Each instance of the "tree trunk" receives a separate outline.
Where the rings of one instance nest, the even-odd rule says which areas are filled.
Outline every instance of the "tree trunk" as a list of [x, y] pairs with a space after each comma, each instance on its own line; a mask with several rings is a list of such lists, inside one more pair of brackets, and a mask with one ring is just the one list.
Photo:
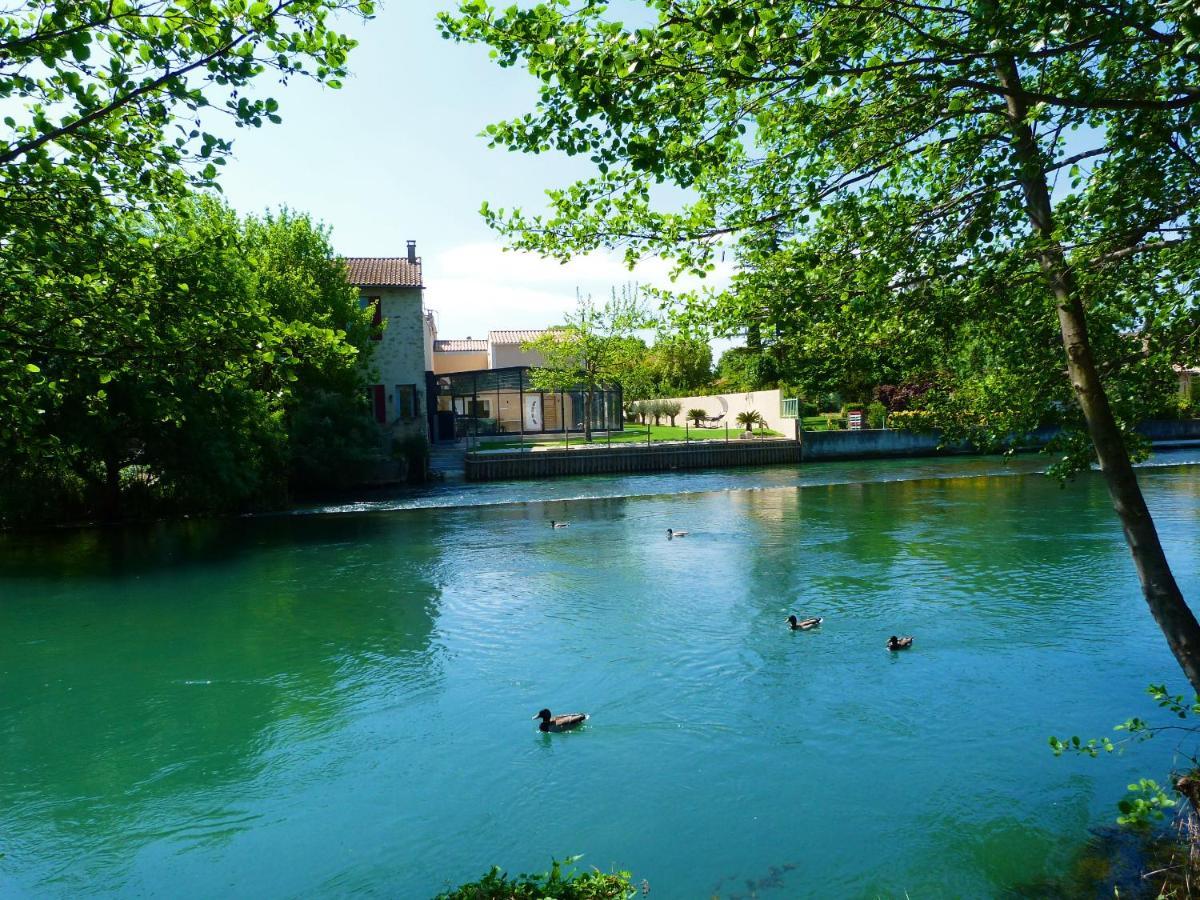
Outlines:
[[590, 384], [585, 394], [584, 424], [585, 436], [585, 441], [589, 443], [592, 441], [592, 411], [594, 399], [594, 389]]
[[1200, 624], [1186, 603], [1172, 573], [1142, 493], [1121, 434], [1114, 417], [1090, 347], [1084, 308], [1060, 242], [1054, 235], [1052, 211], [1044, 164], [1026, 117], [1028, 110], [1016, 65], [1010, 57], [996, 66], [1006, 99], [1028, 218], [1043, 243], [1038, 260], [1055, 300], [1071, 383], [1087, 425], [1114, 508], [1121, 522], [1149, 609], [1194, 690], [1200, 695]]

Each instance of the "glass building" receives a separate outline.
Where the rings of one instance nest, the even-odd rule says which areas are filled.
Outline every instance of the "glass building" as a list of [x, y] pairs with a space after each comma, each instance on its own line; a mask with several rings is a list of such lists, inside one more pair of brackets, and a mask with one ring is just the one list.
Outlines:
[[[470, 436], [583, 432], [587, 392], [581, 389], [559, 391], [544, 391], [532, 386], [529, 367], [518, 366], [447, 374], [436, 377], [437, 401], [437, 440], [447, 440]], [[622, 396], [619, 384], [594, 392], [591, 425], [593, 431], [618, 431], [623, 429]]]

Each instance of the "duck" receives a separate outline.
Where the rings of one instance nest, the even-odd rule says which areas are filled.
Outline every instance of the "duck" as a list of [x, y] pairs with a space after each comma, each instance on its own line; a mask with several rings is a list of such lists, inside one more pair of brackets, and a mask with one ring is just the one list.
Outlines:
[[543, 732], [564, 732], [576, 728], [589, 718], [589, 714], [576, 713], [552, 715], [550, 709], [543, 709], [531, 718], [540, 719], [539, 730]]
[[793, 614], [788, 617], [787, 622], [792, 630], [808, 630], [820, 626], [823, 621], [823, 617], [812, 617], [804, 619], [800, 619]]
[[685, 530], [674, 530], [668, 527], [667, 532], [668, 540], [677, 537], [685, 537], [690, 533]]
[[894, 635], [889, 637], [885, 647], [890, 651], [897, 651], [911, 648], [915, 639], [911, 636], [898, 637]]
[[563, 528], [568, 527], [569, 523], [565, 522], [558, 522], [552, 519], [550, 523], [553, 528]]

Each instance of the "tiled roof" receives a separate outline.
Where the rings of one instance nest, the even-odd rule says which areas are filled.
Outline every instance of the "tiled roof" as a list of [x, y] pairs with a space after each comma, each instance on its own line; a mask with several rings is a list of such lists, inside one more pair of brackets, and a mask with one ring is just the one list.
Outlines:
[[546, 332], [542, 328], [532, 330], [494, 330], [489, 332], [489, 343], [504, 345], [511, 344], [519, 344], [537, 339]]
[[351, 257], [345, 259], [350, 284], [361, 287], [422, 287], [421, 263], [419, 259], [414, 263], [403, 257]]
[[435, 340], [433, 348], [435, 352], [486, 352], [488, 348], [488, 342], [485, 340], [474, 340], [470, 339], [460, 340], [448, 339], [446, 340]]

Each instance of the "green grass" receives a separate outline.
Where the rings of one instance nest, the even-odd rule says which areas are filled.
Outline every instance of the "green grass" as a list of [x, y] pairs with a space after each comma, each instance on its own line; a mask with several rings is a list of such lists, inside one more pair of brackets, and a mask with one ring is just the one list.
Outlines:
[[[685, 428], [682, 424], [674, 427], [668, 425], [650, 426], [650, 442], [679, 441], [697, 441], [726, 440], [726, 428]], [[567, 443], [563, 441], [522, 441], [509, 439], [502, 441], [482, 441], [478, 449], [513, 449], [532, 446], [545, 447], [562, 447]], [[611, 434], [611, 444], [643, 443], [647, 442], [647, 426], [634, 423], [627, 423], [623, 432]], [[780, 433], [769, 429], [755, 430], [756, 437], [781, 437]], [[593, 438], [592, 446], [606, 446], [610, 441], [608, 436], [601, 434]], [[739, 439], [740, 427], [731, 425], [728, 431], [728, 437], [731, 441]], [[570, 436], [569, 446], [579, 446], [584, 443], [582, 434]]]
[[838, 413], [804, 417], [802, 421], [803, 430], [816, 431], [828, 430], [828, 421], [832, 418], [839, 418]]

